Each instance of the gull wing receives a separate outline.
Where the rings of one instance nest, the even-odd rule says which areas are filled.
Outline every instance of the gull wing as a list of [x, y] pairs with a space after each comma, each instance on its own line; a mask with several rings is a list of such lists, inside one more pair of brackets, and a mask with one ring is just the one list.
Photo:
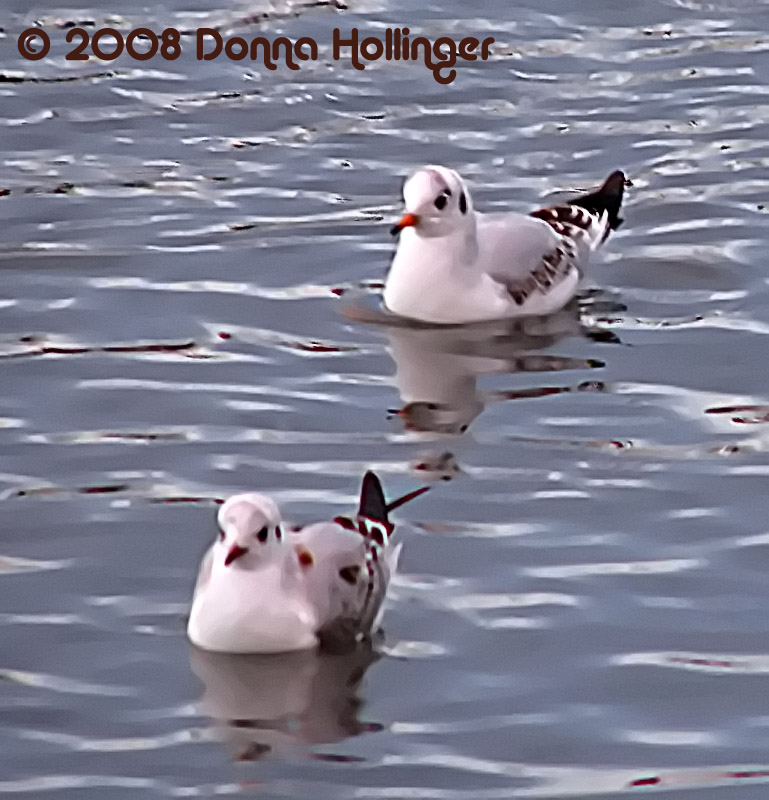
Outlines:
[[605, 241], [611, 231], [616, 230], [624, 221], [619, 217], [626, 179], [622, 171], [614, 171], [598, 190], [577, 197], [565, 203], [539, 209], [526, 216], [515, 214], [484, 215], [479, 222], [479, 241], [483, 243], [481, 253], [484, 263], [491, 265], [488, 271], [518, 305], [522, 305], [534, 295], [546, 293], [576, 270], [581, 270], [591, 253]]

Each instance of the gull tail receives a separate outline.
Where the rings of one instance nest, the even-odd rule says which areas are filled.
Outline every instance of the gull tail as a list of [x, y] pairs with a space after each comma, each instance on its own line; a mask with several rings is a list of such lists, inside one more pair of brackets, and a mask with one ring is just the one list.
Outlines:
[[571, 200], [569, 204], [581, 207], [601, 218], [606, 214], [607, 220], [607, 236], [609, 231], [615, 230], [622, 224], [623, 220], [619, 215], [622, 203], [626, 178], [622, 171], [616, 170], [607, 178], [599, 189]]
[[618, 170], [611, 174], [597, 190], [582, 195], [558, 205], [539, 209], [530, 214], [549, 224], [554, 231], [562, 237], [562, 246], [546, 256], [538, 281], [546, 283], [560, 273], [574, 266], [581, 268], [586, 262], [591, 251], [596, 250], [623, 221], [620, 215], [626, 181], [624, 173]]

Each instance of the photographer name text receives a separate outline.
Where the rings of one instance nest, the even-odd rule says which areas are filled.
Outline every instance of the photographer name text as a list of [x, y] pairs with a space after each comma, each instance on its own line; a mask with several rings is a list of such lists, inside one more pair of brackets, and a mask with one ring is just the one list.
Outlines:
[[[385, 29], [383, 36], [367, 36], [363, 39], [358, 28], [352, 28], [347, 34], [337, 27], [333, 31], [330, 56], [333, 61], [348, 60], [356, 70], [365, 70], [367, 63], [379, 60], [402, 62], [420, 62], [431, 71], [435, 80], [441, 84], [451, 84], [457, 77], [455, 68], [460, 60], [471, 62], [488, 59], [494, 38], [464, 37], [458, 41], [446, 35], [432, 40], [420, 35], [412, 36], [408, 27]], [[233, 36], [225, 37], [218, 30], [204, 27], [184, 34], [185, 38], [194, 38], [196, 60], [209, 61], [222, 57], [234, 61], [248, 60], [261, 63], [269, 70], [276, 70], [281, 63], [293, 70], [300, 70], [302, 62], [319, 60], [319, 44], [314, 38], [302, 37], [294, 41], [284, 36], [274, 38]], [[125, 34], [114, 28], [105, 27], [91, 33], [79, 26], [66, 31], [65, 41], [73, 46], [64, 59], [71, 61], [86, 61], [93, 57], [103, 61], [112, 61], [124, 54], [138, 61], [146, 61], [156, 56], [172, 62], [182, 55], [182, 31], [168, 27], [158, 34], [148, 28], [137, 28]], [[43, 28], [28, 28], [20, 34], [17, 43], [19, 53], [27, 60], [37, 61], [45, 57], [51, 49], [51, 38]]]

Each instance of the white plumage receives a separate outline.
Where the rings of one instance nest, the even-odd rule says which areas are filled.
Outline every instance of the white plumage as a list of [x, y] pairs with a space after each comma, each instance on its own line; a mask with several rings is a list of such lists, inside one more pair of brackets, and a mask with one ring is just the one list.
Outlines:
[[538, 210], [529, 215], [514, 213], [483, 214], [475, 210], [466, 184], [456, 171], [435, 165], [422, 168], [406, 181], [403, 192], [406, 213], [392, 231], [401, 235], [383, 292], [386, 308], [399, 315], [431, 323], [456, 324], [511, 317], [550, 314], [560, 309], [575, 295], [582, 270], [590, 255], [621, 222], [619, 215], [625, 180], [621, 172], [612, 173], [599, 190], [564, 204]]
[[332, 521], [314, 523], [294, 531], [284, 526], [277, 505], [265, 495], [251, 493], [232, 496], [218, 509], [219, 536], [202, 559], [188, 623], [188, 636], [195, 645], [210, 651], [238, 653], [273, 653], [311, 648], [321, 643], [347, 645], [369, 635], [377, 626], [388, 583], [395, 569], [400, 548], [391, 541], [394, 526], [389, 522], [388, 512], [427, 490], [422, 488], [387, 505], [377, 476], [370, 472], [364, 476], [357, 518], [338, 517]]

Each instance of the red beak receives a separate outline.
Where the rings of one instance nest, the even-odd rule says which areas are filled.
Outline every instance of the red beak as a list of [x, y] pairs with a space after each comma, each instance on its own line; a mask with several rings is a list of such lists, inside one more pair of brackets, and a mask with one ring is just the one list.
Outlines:
[[248, 548], [241, 547], [240, 545], [234, 544], [228, 552], [224, 562], [225, 566], [229, 566], [231, 564], [239, 558], [248, 552]]
[[406, 213], [399, 222], [394, 225], [391, 229], [391, 235], [398, 235], [405, 227], [415, 227], [419, 222], [419, 217], [410, 213]]

